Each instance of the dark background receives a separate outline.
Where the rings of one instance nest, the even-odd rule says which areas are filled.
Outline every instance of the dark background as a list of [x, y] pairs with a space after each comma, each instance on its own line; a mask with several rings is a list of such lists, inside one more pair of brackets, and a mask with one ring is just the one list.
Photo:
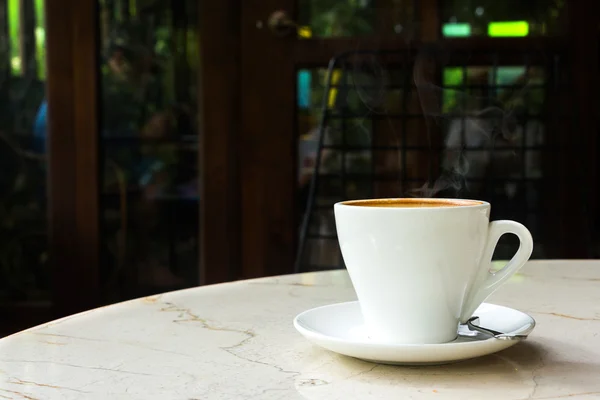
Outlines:
[[[314, 167], [317, 132], [327, 132], [312, 211], [299, 265], [301, 271], [341, 268], [331, 210], [333, 201], [350, 198], [414, 195], [419, 188], [435, 188], [435, 182], [446, 182], [442, 191], [426, 192], [438, 196], [479, 198], [493, 202], [493, 217], [523, 221], [533, 232], [536, 242], [535, 258], [598, 258], [600, 248], [597, 193], [599, 9], [594, 2], [555, 0], [520, 1], [460, 0], [228, 0], [214, 2], [185, 0], [52, 0], [0, 0], [0, 318], [4, 334], [92, 307], [159, 292], [238, 279], [293, 272]], [[514, 242], [504, 238], [495, 257], [506, 260], [514, 249]], [[474, 120], [482, 128], [475, 145], [468, 140]], [[499, 33], [489, 27], [498, 22], [516, 22]], [[421, 71], [430, 87], [415, 83], [415, 71]], [[458, 153], [449, 148], [450, 137], [459, 138]], [[328, 62], [336, 56], [339, 63], [328, 73]], [[483, 117], [480, 112], [493, 105], [496, 111]]]

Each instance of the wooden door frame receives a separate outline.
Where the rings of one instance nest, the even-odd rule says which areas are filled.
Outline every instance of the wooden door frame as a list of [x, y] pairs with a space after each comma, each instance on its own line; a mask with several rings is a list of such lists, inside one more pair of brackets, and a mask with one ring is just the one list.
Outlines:
[[98, 51], [97, 2], [92, 0], [52, 0], [52, 6], [46, 2], [46, 31], [48, 123], [47, 148], [48, 164], [48, 203], [50, 264], [52, 272], [54, 316], [58, 317], [95, 307], [99, 300], [100, 231], [99, 216], [99, 194], [100, 176], [99, 172], [98, 111]]
[[241, 4], [241, 114], [240, 148], [241, 222], [241, 268], [240, 277], [247, 278], [288, 273], [292, 271], [297, 232], [295, 228], [296, 166], [292, 160], [296, 160], [295, 125], [295, 92], [285, 85], [270, 84], [274, 76], [277, 82], [294, 82], [295, 77], [293, 68], [295, 44], [296, 40], [293, 36], [279, 37], [270, 32], [267, 26], [268, 15], [277, 10], [287, 10], [294, 19], [295, 0], [244, 0]]
[[[100, 191], [99, 94], [99, 56], [98, 6], [96, 1], [56, 0], [52, 7], [46, 7], [47, 87], [49, 136], [48, 145], [49, 247], [51, 251], [50, 263], [52, 272], [55, 316], [61, 316], [98, 306], [100, 300], [100, 245], [101, 241], [100, 206]], [[239, 277], [240, 209], [237, 148], [239, 129], [239, 83], [240, 0], [226, 0], [214, 6], [202, 1], [199, 7], [201, 68], [199, 72], [199, 110], [200, 144], [199, 148], [200, 182], [200, 284], [207, 284], [228, 281]]]
[[[53, 279], [54, 316], [58, 317], [97, 306], [100, 301], [100, 251], [101, 235], [100, 212], [100, 179], [99, 106], [98, 9], [96, 1], [56, 0], [52, 7], [46, 7], [47, 88], [48, 110], [48, 145], [49, 247], [51, 251], [50, 263]], [[199, 72], [199, 110], [200, 144], [199, 148], [200, 182], [200, 284], [207, 284], [228, 281], [239, 277], [240, 209], [237, 148], [239, 129], [239, 86], [240, 0], [226, 0], [214, 6], [202, 1], [199, 7], [201, 68]]]
[[[355, 48], [402, 48], [408, 46], [402, 40], [386, 38], [360, 38], [310, 39], [298, 40], [293, 33], [283, 37], [277, 36], [268, 30], [267, 21], [270, 14], [277, 10], [286, 10], [294, 21], [297, 0], [251, 0], [241, 2], [241, 93], [240, 167], [241, 205], [241, 266], [240, 277], [246, 278], [291, 273], [297, 244], [297, 216], [298, 212], [296, 167], [297, 139], [295, 91], [284, 85], [270, 85], [269, 81], [276, 76], [276, 82], [295, 82], [295, 67], [298, 61], [308, 65], [327, 65], [330, 59], [342, 52]], [[434, 12], [419, 11], [421, 36], [427, 40], [435, 40], [439, 35], [439, 17], [437, 6]], [[437, 5], [437, 0], [423, 0], [426, 5]]]
[[[325, 65], [329, 58], [361, 43], [361, 47], [394, 48], [399, 46], [398, 40], [382, 38], [358, 40], [354, 38], [327, 40], [311, 39], [299, 41], [292, 37], [274, 37], [266, 28], [265, 20], [272, 11], [283, 9], [293, 13], [295, 0], [242, 1], [241, 94], [240, 166], [242, 243], [241, 276], [246, 277], [290, 273], [296, 241], [294, 217], [297, 206], [295, 199], [296, 182], [294, 165], [289, 159], [295, 160], [294, 112], [290, 112], [294, 100], [289, 89], [268, 84], [270, 77], [277, 76], [277, 82], [294, 82], [293, 65], [297, 59], [311, 65]], [[583, 245], [586, 241], [579, 240], [589, 232], [583, 225], [584, 215], [569, 208], [567, 195], [574, 193], [582, 194], [580, 181], [591, 182], [596, 170], [592, 165], [595, 155], [595, 140], [592, 134], [584, 134], [579, 142], [586, 148], [586, 171], [581, 173], [581, 164], [576, 162], [579, 155], [574, 145], [564, 142], [568, 151], [557, 159], [560, 177], [555, 188], [562, 194], [552, 197], [561, 213], [551, 224], [553, 230], [562, 232], [555, 235], [554, 257], [585, 257], [588, 251]], [[594, 102], [590, 100], [591, 87], [589, 80], [593, 71], [597, 72], [597, 60], [583, 67], [590, 53], [584, 38], [589, 38], [593, 16], [580, 2], [570, 1], [570, 27], [567, 37], [579, 43], [568, 54], [574, 68], [583, 72], [588, 81], [579, 74], [574, 83], [574, 100], [586, 102], [587, 115], [580, 110], [574, 114], [579, 126], [591, 132], [597, 130], [597, 120], [592, 121]], [[569, 43], [559, 38], [488, 39], [475, 38], [467, 39], [443, 40], [449, 47], [460, 49], [505, 49], [526, 50], [531, 48], [554, 49], [565, 49]], [[440, 24], [438, 0], [421, 1], [421, 41], [434, 42], [440, 39]], [[591, 193], [590, 205], [595, 204], [596, 194]], [[574, 233], [578, 239], [565, 240]], [[586, 28], [581, 27], [583, 21], [587, 22]]]

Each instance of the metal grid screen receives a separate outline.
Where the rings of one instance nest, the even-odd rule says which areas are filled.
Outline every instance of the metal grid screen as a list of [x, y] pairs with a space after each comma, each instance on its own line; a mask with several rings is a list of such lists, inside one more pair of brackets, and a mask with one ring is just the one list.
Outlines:
[[[442, 197], [479, 199], [492, 202], [492, 219], [510, 218], [526, 224], [537, 239], [542, 229], [545, 209], [539, 201], [550, 173], [548, 165], [554, 151], [549, 116], [558, 106], [553, 100], [559, 84], [558, 72], [563, 59], [558, 55], [545, 56], [529, 52], [467, 51], [440, 52], [433, 48], [417, 53], [408, 51], [398, 52], [366, 51], [347, 53], [332, 60], [328, 69], [318, 127], [318, 145], [316, 163], [309, 189], [306, 209], [300, 229], [296, 271], [308, 271], [344, 268], [336, 237], [333, 204], [342, 200], [387, 197]], [[494, 258], [509, 259], [519, 245], [509, 237], [501, 239]], [[534, 257], [543, 257], [543, 243], [538, 243]]]

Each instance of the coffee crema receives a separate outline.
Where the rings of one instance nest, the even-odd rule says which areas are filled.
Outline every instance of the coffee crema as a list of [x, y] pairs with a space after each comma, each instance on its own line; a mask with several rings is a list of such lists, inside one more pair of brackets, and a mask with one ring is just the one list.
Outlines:
[[342, 202], [341, 204], [345, 205], [369, 207], [405, 208], [423, 208], [446, 207], [460, 207], [481, 205], [485, 203], [473, 200], [447, 199], [410, 198], [391, 198], [389, 199], [355, 200]]

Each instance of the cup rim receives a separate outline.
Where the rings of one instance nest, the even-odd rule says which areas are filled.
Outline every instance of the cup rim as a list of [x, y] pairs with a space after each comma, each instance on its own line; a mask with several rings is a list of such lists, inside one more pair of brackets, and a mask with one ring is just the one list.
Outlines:
[[448, 198], [400, 198], [385, 198], [363, 199], [341, 201], [334, 204], [334, 207], [338, 207], [365, 208], [365, 203], [384, 202], [390, 202], [405, 201], [419, 203], [435, 202], [436, 203], [451, 203], [455, 205], [450, 208], [446, 206], [412, 207], [367, 207], [371, 210], [377, 209], [384, 210], [390, 210], [390, 209], [407, 211], [408, 210], [414, 211], [433, 210], [466, 209], [486, 208], [490, 207], [490, 203], [480, 200]]

